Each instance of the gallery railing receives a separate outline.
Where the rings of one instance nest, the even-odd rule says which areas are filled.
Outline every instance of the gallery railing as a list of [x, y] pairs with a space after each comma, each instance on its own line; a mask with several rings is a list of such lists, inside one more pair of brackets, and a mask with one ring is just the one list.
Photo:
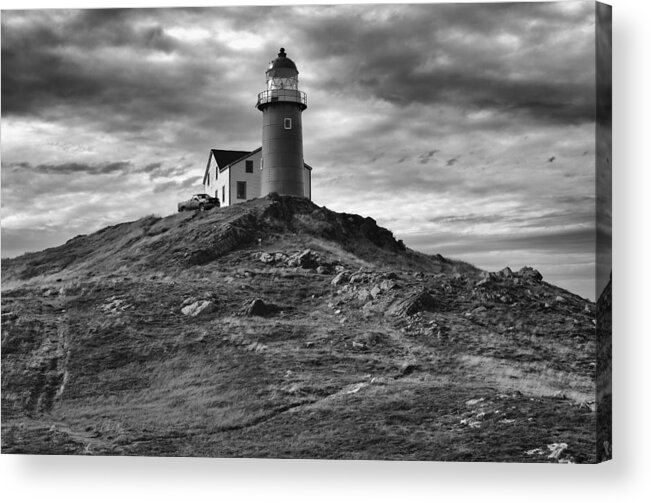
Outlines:
[[306, 93], [298, 90], [286, 89], [278, 89], [276, 90], [269, 90], [259, 93], [256, 107], [259, 107], [264, 104], [278, 102], [292, 102], [301, 104], [303, 108], [307, 108], [307, 100]]

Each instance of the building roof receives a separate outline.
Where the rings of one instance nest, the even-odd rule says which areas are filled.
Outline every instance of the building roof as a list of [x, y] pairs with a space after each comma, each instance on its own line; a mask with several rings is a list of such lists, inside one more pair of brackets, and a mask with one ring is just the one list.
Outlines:
[[277, 58], [271, 61], [269, 64], [267, 71], [268, 76], [280, 76], [278, 77], [294, 75], [298, 74], [297, 68], [294, 62], [289, 58], [287, 56], [284, 48], [281, 48]]
[[221, 170], [246, 156], [248, 156], [253, 152], [247, 151], [223, 150], [211, 149], [211, 153], [220, 169]]

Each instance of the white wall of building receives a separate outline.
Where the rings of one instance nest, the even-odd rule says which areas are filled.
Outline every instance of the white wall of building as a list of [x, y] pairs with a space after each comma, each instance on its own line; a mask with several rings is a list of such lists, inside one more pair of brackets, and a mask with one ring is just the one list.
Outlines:
[[[260, 164], [262, 156], [261, 149], [246, 158], [231, 165], [231, 167], [220, 174], [220, 177], [227, 172], [231, 172], [228, 181], [229, 185], [227, 201], [227, 205], [237, 204], [247, 200], [260, 197], [261, 183], [261, 173]], [[246, 186], [245, 198], [238, 198], [238, 182], [244, 182]], [[252, 172], [246, 172], [246, 165], [247, 161], [252, 163]]]
[[[220, 172], [213, 156], [211, 154], [208, 172], [208, 176], [204, 185], [204, 192], [210, 196], [218, 198], [221, 206], [227, 206], [243, 202], [250, 199], [261, 197], [261, 167], [262, 151], [258, 150], [257, 152], [233, 164], [227, 169]], [[306, 196], [311, 200], [311, 171], [304, 167], [304, 186]], [[246, 198], [238, 198], [237, 188], [238, 186], [237, 182], [246, 182]], [[252, 162], [252, 172], [246, 172], [246, 161]]]

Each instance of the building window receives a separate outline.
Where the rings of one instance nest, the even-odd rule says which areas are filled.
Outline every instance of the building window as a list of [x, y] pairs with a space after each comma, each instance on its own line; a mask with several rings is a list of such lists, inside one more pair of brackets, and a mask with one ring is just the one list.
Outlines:
[[246, 182], [238, 181], [237, 184], [237, 199], [246, 199]]
[[208, 171], [206, 185], [209, 186], [210, 186], [210, 174]]
[[221, 197], [222, 201], [222, 204], [224, 204], [226, 203], [225, 198], [225, 186], [226, 185], [222, 186], [222, 199]]
[[245, 169], [246, 173], [253, 173], [253, 162], [252, 160], [248, 160], [246, 161], [245, 162]]
[[260, 163], [260, 170], [264, 169], [263, 168], [264, 162], [263, 163], [263, 159], [261, 156]]
[[293, 129], [292, 128], [292, 119], [290, 118], [284, 118], [284, 129], [289, 130]]

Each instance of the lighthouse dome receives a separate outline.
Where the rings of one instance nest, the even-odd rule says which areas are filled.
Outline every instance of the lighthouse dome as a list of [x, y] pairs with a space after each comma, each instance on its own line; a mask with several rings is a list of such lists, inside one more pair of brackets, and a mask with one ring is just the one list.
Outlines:
[[266, 73], [268, 77], [286, 77], [295, 76], [299, 73], [295, 64], [286, 54], [284, 48], [281, 48], [277, 58], [270, 62]]

